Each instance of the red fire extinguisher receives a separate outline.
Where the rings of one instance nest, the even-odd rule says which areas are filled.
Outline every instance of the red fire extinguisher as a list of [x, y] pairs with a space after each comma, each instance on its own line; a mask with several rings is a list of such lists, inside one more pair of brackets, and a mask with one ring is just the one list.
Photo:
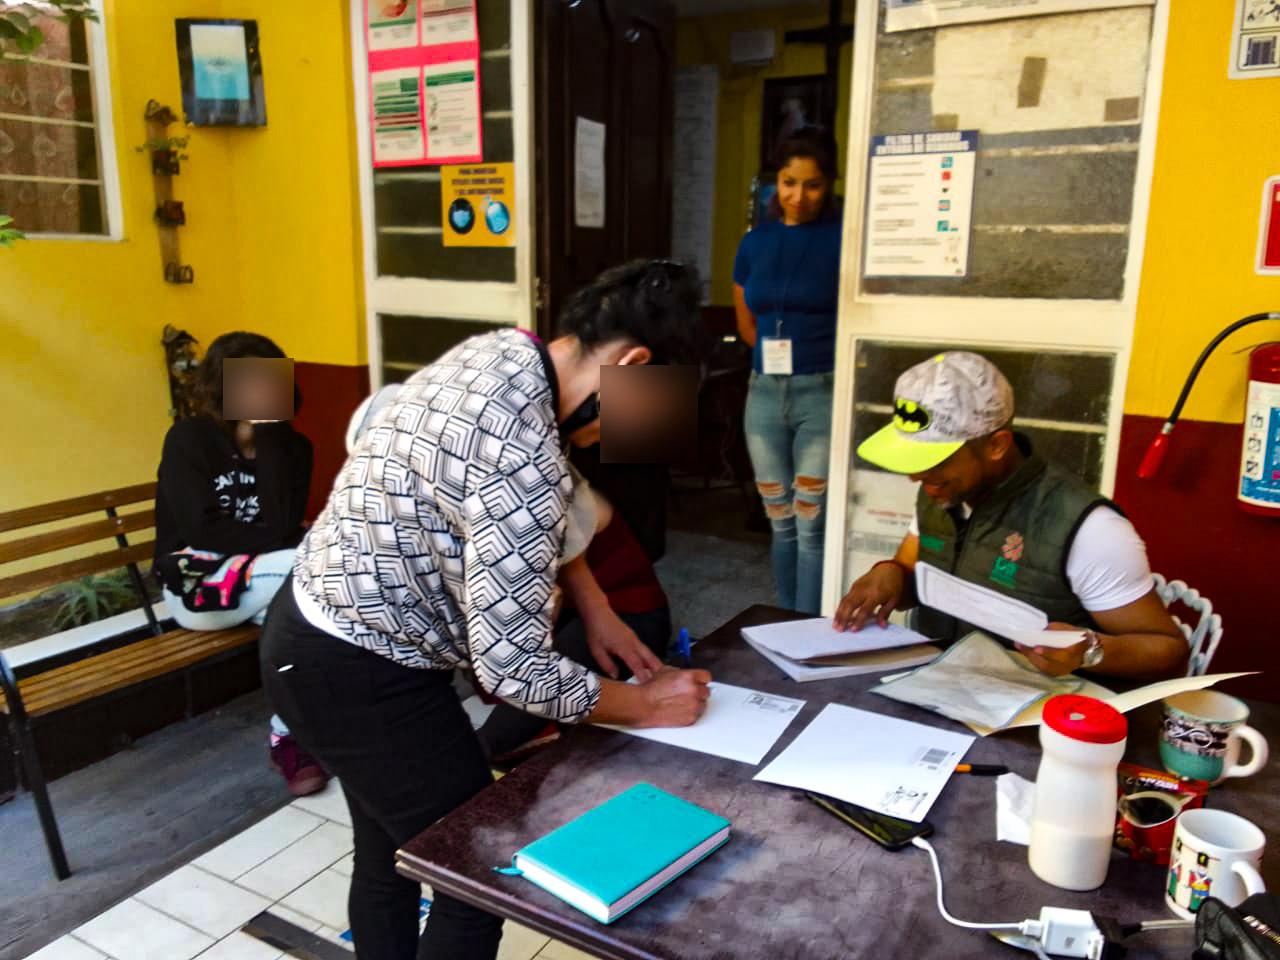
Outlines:
[[[1240, 467], [1235, 494], [1243, 511], [1280, 518], [1280, 342], [1261, 344], [1252, 350], [1249, 359]], [[1252, 314], [1230, 325], [1214, 337], [1194, 364], [1169, 417], [1147, 451], [1138, 470], [1138, 477], [1149, 480], [1155, 476], [1168, 451], [1171, 434], [1201, 369], [1216, 347], [1237, 330], [1247, 325], [1265, 320], [1280, 320], [1280, 312]]]

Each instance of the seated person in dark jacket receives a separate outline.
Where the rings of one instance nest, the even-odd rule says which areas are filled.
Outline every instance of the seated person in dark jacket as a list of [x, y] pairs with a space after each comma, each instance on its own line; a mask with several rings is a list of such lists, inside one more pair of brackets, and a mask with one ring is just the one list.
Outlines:
[[[296, 547], [302, 535], [313, 460], [312, 444], [285, 420], [224, 419], [224, 378], [226, 361], [252, 358], [285, 360], [284, 352], [268, 338], [243, 331], [218, 336], [207, 350], [196, 375], [197, 416], [176, 422], [166, 434], [158, 474], [155, 569], [161, 580], [168, 610], [179, 626], [191, 630], [221, 630], [252, 620], [260, 622], [277, 589], [289, 579]], [[283, 724], [273, 717], [271, 758], [297, 796], [321, 790], [327, 778], [317, 764], [297, 749]], [[254, 402], [256, 394], [269, 394], [280, 385], [245, 377], [237, 386], [237, 402]]]
[[[859, 444], [858, 456], [886, 470], [907, 475], [919, 484], [915, 518], [893, 559], [877, 563], [851, 586], [834, 617], [837, 629], [857, 629], [874, 620], [884, 623], [893, 611], [916, 606], [916, 564], [921, 562], [1033, 606], [1047, 614], [1051, 629], [1085, 630], [1085, 640], [1067, 647], [1020, 647], [1032, 666], [1055, 677], [1082, 669], [1120, 677], [1161, 679], [1185, 672], [1188, 655], [1186, 640], [1156, 594], [1143, 540], [1116, 506], [1083, 481], [1037, 456], [1025, 436], [1014, 431], [1014, 393], [1006, 377], [987, 359], [971, 352], [949, 351], [910, 368], [897, 379], [893, 422]], [[918, 630], [934, 639], [950, 643], [973, 629], [941, 611], [921, 605]]]

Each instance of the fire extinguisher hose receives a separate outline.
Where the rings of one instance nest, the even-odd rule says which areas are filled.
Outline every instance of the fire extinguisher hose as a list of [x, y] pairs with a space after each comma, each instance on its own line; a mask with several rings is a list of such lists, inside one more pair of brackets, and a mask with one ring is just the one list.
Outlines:
[[1262, 312], [1246, 316], [1225, 327], [1209, 342], [1193, 365], [1171, 412], [1159, 433], [1148, 448], [1138, 469], [1138, 476], [1142, 479], [1151, 479], [1157, 474], [1168, 450], [1172, 432], [1202, 368], [1210, 356], [1219, 345], [1238, 330], [1251, 324], [1267, 320], [1280, 320], [1280, 312]]

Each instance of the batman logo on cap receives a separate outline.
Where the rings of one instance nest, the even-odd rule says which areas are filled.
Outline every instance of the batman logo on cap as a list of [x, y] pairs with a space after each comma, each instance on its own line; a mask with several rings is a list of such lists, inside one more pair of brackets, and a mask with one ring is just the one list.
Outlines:
[[914, 433], [919, 432], [927, 428], [931, 422], [931, 418], [928, 412], [914, 401], [908, 400], [900, 397], [896, 399], [893, 421], [896, 427], [901, 431], [907, 433]]

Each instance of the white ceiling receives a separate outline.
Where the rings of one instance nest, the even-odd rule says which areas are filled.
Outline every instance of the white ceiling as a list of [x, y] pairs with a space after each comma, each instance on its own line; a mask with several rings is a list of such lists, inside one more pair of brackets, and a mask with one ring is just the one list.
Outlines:
[[822, 7], [826, 5], [821, 0], [674, 0], [678, 17], [686, 17], [760, 10], [802, 7]]

